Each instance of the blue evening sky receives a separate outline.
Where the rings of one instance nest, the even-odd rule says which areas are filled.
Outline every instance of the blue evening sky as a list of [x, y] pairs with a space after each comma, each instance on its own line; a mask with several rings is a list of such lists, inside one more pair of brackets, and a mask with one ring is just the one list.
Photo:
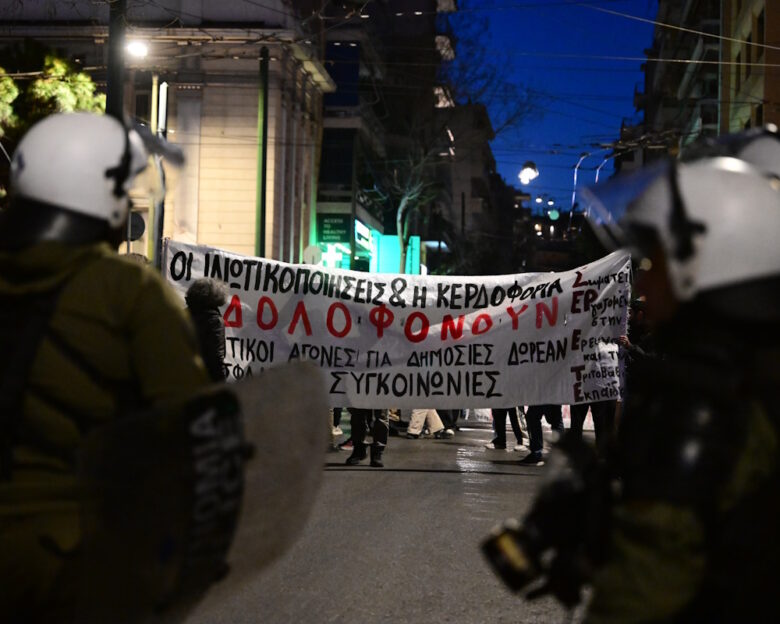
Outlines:
[[[598, 150], [599, 143], [617, 140], [622, 119], [629, 123], [642, 120], [634, 111], [633, 98], [635, 88], [643, 92], [642, 60], [625, 60], [605, 57], [641, 58], [652, 42], [653, 25], [598, 10], [613, 11], [647, 19], [656, 19], [657, 0], [494, 0], [464, 0], [460, 7], [486, 13], [489, 19], [491, 56], [504, 64], [511, 79], [530, 90], [532, 109], [530, 115], [518, 128], [499, 135], [492, 144], [499, 172], [509, 184], [521, 187], [517, 175], [523, 163], [530, 159], [537, 164], [541, 176], [523, 188], [534, 196], [541, 195], [551, 198], [564, 209], [570, 207], [574, 167], [581, 153]], [[578, 185], [592, 183], [606, 151], [586, 158], [579, 170]], [[604, 181], [614, 170], [608, 160], [598, 178]]]

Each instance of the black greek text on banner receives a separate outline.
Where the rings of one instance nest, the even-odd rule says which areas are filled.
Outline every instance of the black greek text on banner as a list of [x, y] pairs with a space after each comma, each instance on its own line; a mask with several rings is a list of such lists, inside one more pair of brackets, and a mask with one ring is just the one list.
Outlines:
[[268, 367], [304, 357], [326, 369], [331, 406], [372, 408], [480, 408], [548, 403], [571, 404], [620, 398], [622, 393], [618, 337], [626, 332], [628, 303], [630, 299], [630, 256], [622, 250], [568, 272], [469, 277], [373, 274], [286, 263], [166, 240], [163, 275], [183, 297], [191, 281], [206, 276], [226, 282], [230, 298], [222, 311], [226, 329], [227, 364], [231, 381], [258, 374]]

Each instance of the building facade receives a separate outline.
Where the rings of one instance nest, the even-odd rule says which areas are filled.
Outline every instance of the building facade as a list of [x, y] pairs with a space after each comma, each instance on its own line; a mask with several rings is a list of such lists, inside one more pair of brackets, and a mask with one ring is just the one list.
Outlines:
[[[182, 171], [168, 171], [169, 189], [164, 208], [164, 235], [253, 256], [262, 248], [265, 256], [290, 262], [300, 262], [303, 249], [313, 240], [316, 223], [316, 201], [322, 121], [322, 96], [335, 87], [323, 65], [317, 43], [303, 28], [292, 2], [269, 0], [259, 4], [230, 0], [206, 3], [194, 0], [163, 0], [139, 3], [127, 2], [125, 39], [146, 48], [145, 57], [125, 56], [124, 110], [166, 133], [169, 140], [180, 145], [187, 159]], [[79, 62], [105, 88], [107, 77], [109, 4], [78, 0], [66, 3], [36, 0], [8, 5], [0, 11], [0, 46], [12, 45], [30, 37]], [[259, 179], [263, 123], [259, 108], [263, 86], [258, 62], [264, 47], [268, 54], [268, 108], [266, 180]], [[147, 221], [145, 240], [134, 243], [134, 251], [151, 253], [149, 208], [138, 204]], [[265, 240], [259, 241], [260, 197], [265, 193]]]
[[722, 20], [724, 37], [722, 54], [723, 64], [720, 71], [722, 105], [719, 130], [723, 133], [735, 132], [745, 128], [759, 126], [769, 123], [780, 124], [780, 82], [777, 78], [777, 69], [780, 64], [780, 51], [777, 46], [780, 41], [780, 4], [763, 0], [724, 0]]
[[718, 132], [720, 108], [719, 81], [720, 39], [720, 0], [688, 0], [682, 1], [660, 0], [656, 25], [652, 45], [646, 52], [644, 93], [635, 93], [635, 106], [645, 114], [640, 134], [634, 128], [628, 132], [641, 137], [643, 154], [639, 161], [644, 162], [668, 153], [675, 154], [683, 147], [701, 136], [715, 136]]
[[675, 155], [700, 137], [710, 137], [771, 123], [780, 124], [780, 81], [776, 80], [780, 57], [777, 43], [780, 39], [780, 5], [764, 0], [660, 0], [652, 45], [646, 52], [644, 91], [635, 93], [635, 107], [645, 115], [642, 124], [622, 129], [619, 145], [628, 147], [616, 159], [617, 169], [627, 170], [666, 155]]
[[[318, 223], [329, 226], [318, 231], [318, 240], [329, 266], [373, 271], [418, 273], [425, 250], [419, 240], [432, 205], [450, 192], [440, 175], [439, 140], [444, 129], [436, 124], [435, 92], [438, 67], [443, 57], [438, 47], [442, 15], [456, 10], [455, 3], [430, 0], [379, 0], [369, 3], [324, 4], [317, 14], [326, 24], [325, 66], [335, 79], [337, 89], [324, 97], [323, 163], [320, 172], [318, 198]], [[400, 230], [409, 234], [405, 265], [402, 269], [396, 212], [405, 205], [410, 207], [408, 219], [404, 219]], [[421, 195], [414, 194], [418, 183], [426, 190]]]

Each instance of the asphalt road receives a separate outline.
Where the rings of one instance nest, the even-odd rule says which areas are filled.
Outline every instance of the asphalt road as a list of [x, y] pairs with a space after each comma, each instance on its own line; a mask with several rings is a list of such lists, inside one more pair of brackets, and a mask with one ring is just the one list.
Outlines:
[[459, 431], [452, 440], [391, 438], [385, 456], [385, 469], [344, 466], [347, 452], [328, 452], [323, 485], [305, 531], [287, 554], [266, 570], [240, 585], [227, 580], [217, 585], [187, 620], [188, 624], [237, 623], [338, 623], [345, 624], [402, 623], [459, 623], [560, 622], [580, 619], [578, 614], [569, 614], [548, 598], [527, 603], [508, 591], [488, 567], [478, 547], [481, 540], [502, 519], [521, 516], [530, 504], [545, 468], [517, 465], [525, 453], [484, 449], [491, 436], [486, 428]]

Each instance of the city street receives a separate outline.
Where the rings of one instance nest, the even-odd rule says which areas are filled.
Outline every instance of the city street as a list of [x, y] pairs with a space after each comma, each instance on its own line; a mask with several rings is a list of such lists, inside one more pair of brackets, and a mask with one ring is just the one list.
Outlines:
[[780, 558], [780, 420], [772, 391], [778, 386], [780, 245], [780, 0], [218, 0], [0, 0], [0, 352], [0, 622], [148, 624], [459, 624], [660, 621], [780, 622], [774, 593]]
[[[218, 584], [187, 622], [193, 624], [266, 622], [367, 624], [389, 622], [402, 623], [565, 622], [569, 614], [548, 598], [526, 603], [508, 591], [489, 568], [478, 547], [493, 526], [505, 518], [521, 515], [530, 503], [545, 468], [517, 465], [527, 451], [509, 452], [483, 448], [492, 436], [488, 428], [466, 428], [449, 440], [390, 438], [383, 469], [344, 466], [347, 453], [334, 451], [327, 454], [323, 486], [308, 525], [289, 553], [258, 577], [240, 587]], [[508, 441], [515, 440], [508, 431]]]

